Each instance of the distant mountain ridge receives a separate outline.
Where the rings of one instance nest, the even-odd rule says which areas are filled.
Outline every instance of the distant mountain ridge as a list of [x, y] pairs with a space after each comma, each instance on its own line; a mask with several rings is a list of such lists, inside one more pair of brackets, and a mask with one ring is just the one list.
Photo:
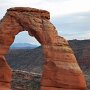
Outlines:
[[27, 43], [16, 43], [12, 44], [10, 48], [13, 49], [33, 49], [39, 46], [37, 45], [35, 45]]
[[[14, 69], [18, 69], [15, 67], [15, 64], [17, 67], [17, 64], [19, 68], [18, 68], [19, 70], [20, 66], [22, 66], [21, 64], [18, 64], [23, 61], [27, 64], [25, 65], [27, 65], [28, 60], [30, 64], [30, 62], [33, 63], [31, 62], [35, 63], [36, 60], [37, 64], [40, 60], [42, 63], [43, 59], [42, 59], [43, 57], [42, 48], [35, 45], [34, 46], [31, 44], [24, 43], [22, 44], [18, 43], [20, 44], [15, 44], [12, 46], [15, 50], [14, 51], [11, 47], [11, 51], [10, 49], [7, 56], [8, 62], [9, 60], [10, 65], [14, 65], [11, 67], [13, 68], [13, 66], [16, 68]], [[78, 62], [82, 69], [86, 70], [87, 72], [87, 69], [90, 69], [90, 40], [70, 40], [68, 41], [70, 45], [70, 46], [73, 50]], [[24, 67], [24, 65], [23, 68], [27, 68], [27, 66]], [[23, 51], [22, 49], [23, 46]], [[18, 48], [19, 50], [16, 49]], [[27, 69], [28, 70], [31, 68]], [[18, 62], [19, 60], [20, 62]]]

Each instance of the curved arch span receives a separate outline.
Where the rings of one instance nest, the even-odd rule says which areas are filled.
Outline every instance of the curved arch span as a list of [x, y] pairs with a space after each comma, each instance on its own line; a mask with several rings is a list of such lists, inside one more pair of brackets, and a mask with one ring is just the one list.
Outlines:
[[3, 18], [0, 22], [0, 88], [1, 88], [0, 90], [10, 90], [10, 83], [12, 79], [11, 74], [12, 76], [12, 74], [11, 70], [6, 61], [4, 57], [4, 56], [7, 52], [11, 44], [13, 43], [15, 36], [16, 35], [20, 32], [25, 30], [28, 31], [29, 35], [34, 36], [41, 44], [43, 48], [44, 59], [45, 61], [43, 73], [41, 81], [41, 86], [40, 90], [86, 90], [86, 85], [85, 80], [83, 74], [76, 61], [76, 59], [73, 53], [73, 52], [69, 46], [67, 41], [63, 38], [59, 36], [58, 35], [56, 30], [53, 24], [49, 21], [50, 17], [50, 15], [48, 11], [31, 8], [19, 7], [15, 7], [17, 8], [11, 8], [7, 10], [7, 12]]

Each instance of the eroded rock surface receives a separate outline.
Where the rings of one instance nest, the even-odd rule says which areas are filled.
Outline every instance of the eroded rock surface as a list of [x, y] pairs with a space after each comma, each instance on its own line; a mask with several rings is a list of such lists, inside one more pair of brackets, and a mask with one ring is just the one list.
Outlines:
[[[2, 20], [1, 19], [0, 26], [0, 56], [3, 57], [7, 52], [10, 46], [13, 42], [15, 37], [19, 32], [27, 30], [26, 31], [32, 36], [33, 36], [42, 44], [44, 57], [45, 61], [43, 73], [41, 82], [41, 86], [40, 90], [86, 90], [86, 85], [83, 74], [76, 61], [76, 59], [71, 48], [69, 46], [67, 41], [63, 38], [59, 36], [58, 35], [56, 30], [53, 24], [49, 21], [50, 17], [49, 12], [42, 10], [31, 8], [15, 7], [17, 8], [11, 8], [7, 10], [7, 12]], [[4, 64], [2, 58], [1, 60], [0, 58], [0, 63], [3, 63], [1, 66], [0, 71], [0, 88], [7, 88], [7, 90], [11, 89], [10, 88], [11, 75], [11, 71], [9, 67], [5, 61]], [[7, 74], [8, 72], [8, 76]], [[5, 73], [2, 73], [3, 72]]]

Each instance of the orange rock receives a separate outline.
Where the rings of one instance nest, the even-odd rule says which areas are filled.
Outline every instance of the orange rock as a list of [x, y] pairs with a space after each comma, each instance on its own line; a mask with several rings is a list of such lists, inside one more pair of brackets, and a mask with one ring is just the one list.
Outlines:
[[0, 88], [6, 88], [4, 89], [0, 89], [1, 90], [7, 90], [5, 89], [10, 90], [10, 83], [12, 79], [12, 77], [11, 79], [12, 74], [11, 70], [9, 66], [6, 62], [5, 58], [4, 57], [0, 57]]
[[0, 88], [7, 88], [7, 90], [11, 89], [10, 88], [11, 74], [11, 70], [3, 57], [4, 54], [6, 54], [11, 44], [13, 43], [15, 36], [16, 35], [20, 32], [25, 30], [28, 31], [31, 36], [33, 36], [42, 44], [43, 48], [43, 52], [45, 60], [45, 63], [42, 77], [41, 84], [41, 90], [86, 90], [86, 83], [82, 72], [78, 65], [75, 57], [72, 50], [69, 46], [68, 42], [62, 37], [58, 36], [56, 29], [53, 24], [49, 21], [50, 17], [49, 12], [42, 10], [31, 8], [19, 7], [15, 7], [17, 8], [11, 8], [7, 10], [7, 12], [2, 20], [1, 19], [0, 26], [0, 57], [1, 55], [0, 62]]

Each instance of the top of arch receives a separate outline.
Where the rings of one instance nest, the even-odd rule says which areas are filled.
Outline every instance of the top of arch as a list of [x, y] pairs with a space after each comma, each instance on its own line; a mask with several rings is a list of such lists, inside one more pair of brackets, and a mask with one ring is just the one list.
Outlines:
[[27, 7], [15, 7], [7, 9], [7, 11], [11, 11], [20, 12], [24, 12], [35, 13], [40, 14], [43, 18], [50, 19], [50, 13], [48, 11], [39, 9]]

